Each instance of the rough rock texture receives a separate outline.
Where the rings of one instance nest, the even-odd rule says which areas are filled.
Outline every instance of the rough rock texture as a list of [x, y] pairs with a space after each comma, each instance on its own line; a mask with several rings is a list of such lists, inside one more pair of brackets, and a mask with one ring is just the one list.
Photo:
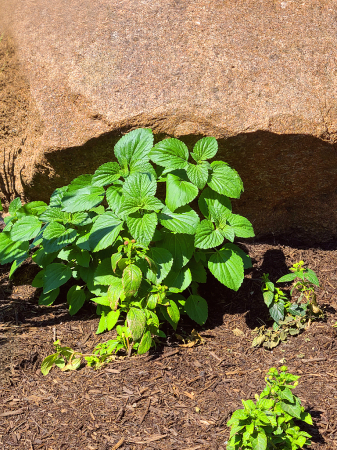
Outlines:
[[[170, 135], [181, 137], [190, 144], [203, 134], [218, 137], [222, 157], [240, 172], [246, 190], [235, 209], [252, 220], [257, 234], [288, 232], [295, 229], [302, 236], [325, 240], [337, 235], [337, 57], [337, 15], [334, 0], [273, 1], [267, 0], [162, 1], [156, 0], [1, 0], [0, 30], [13, 37], [21, 66], [14, 64], [0, 73], [0, 87], [8, 74], [29, 87], [22, 96], [19, 90], [15, 91], [20, 102], [15, 109], [25, 108], [26, 129], [18, 131], [19, 149], [16, 140], [0, 135], [1, 151], [16, 157], [10, 184], [1, 190], [9, 198], [16, 190], [29, 199], [47, 199], [53, 188], [64, 184], [80, 173], [91, 172], [100, 164], [110, 159], [112, 146], [122, 133], [139, 126], [151, 127], [159, 136]], [[0, 131], [12, 120], [8, 116], [0, 123]], [[2, 88], [0, 100], [3, 105], [6, 94]], [[11, 174], [2, 168], [2, 180]]]

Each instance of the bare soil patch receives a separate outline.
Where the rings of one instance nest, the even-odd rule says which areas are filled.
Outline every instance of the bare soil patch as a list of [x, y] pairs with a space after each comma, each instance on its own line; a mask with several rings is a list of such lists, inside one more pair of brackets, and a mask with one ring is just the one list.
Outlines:
[[[75, 372], [65, 373], [54, 369], [45, 378], [40, 371], [41, 360], [52, 352], [54, 338], [60, 338], [63, 344], [90, 352], [97, 343], [108, 339], [110, 334], [96, 335], [98, 319], [93, 306], [89, 306], [75, 317], [69, 317], [65, 303], [43, 308], [37, 305], [37, 293], [28, 285], [35, 273], [34, 264], [23, 265], [13, 282], [8, 281], [8, 267], [1, 268], [0, 289], [0, 441], [3, 449], [31, 449], [147, 450], [152, 449], [175, 450], [225, 450], [229, 432], [226, 423], [233, 411], [241, 406], [241, 399], [252, 398], [263, 389], [265, 372], [272, 366], [288, 365], [290, 372], [302, 376], [296, 392], [305, 407], [313, 416], [315, 426], [306, 426], [306, 430], [313, 436], [312, 450], [328, 450], [337, 449], [337, 329], [332, 326], [337, 320], [337, 257], [336, 242], [323, 248], [304, 248], [273, 243], [253, 243], [246, 246], [254, 263], [239, 291], [235, 293], [225, 288], [212, 278], [201, 289], [209, 304], [209, 319], [203, 328], [196, 328], [204, 340], [202, 345], [186, 349], [169, 329], [166, 345], [142, 357], [120, 358], [98, 372], [85, 367]], [[273, 281], [288, 271], [287, 267], [302, 259], [318, 274], [321, 285], [317, 300], [325, 315], [325, 320], [314, 323], [302, 334], [287, 341], [272, 351], [251, 348], [252, 329], [267, 320], [267, 309], [264, 305], [259, 280], [262, 272], [268, 272]], [[189, 335], [194, 325], [186, 319], [178, 329], [177, 334]], [[244, 332], [239, 338], [233, 334], [235, 327]]]

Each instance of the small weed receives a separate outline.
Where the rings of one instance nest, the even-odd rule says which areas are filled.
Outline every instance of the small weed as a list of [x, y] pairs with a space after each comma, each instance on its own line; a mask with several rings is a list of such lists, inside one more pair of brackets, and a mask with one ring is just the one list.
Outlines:
[[[280, 283], [294, 281], [294, 285], [291, 290], [290, 294], [293, 301], [289, 300], [286, 294], [269, 280], [269, 274], [263, 274], [262, 281], [263, 282], [262, 289], [264, 301], [269, 310], [270, 315], [274, 322], [272, 328], [268, 329], [264, 324], [262, 327], [257, 328], [252, 332], [256, 335], [253, 340], [252, 346], [257, 347], [262, 345], [268, 349], [272, 349], [291, 336], [297, 335], [310, 326], [312, 320], [322, 316], [322, 312], [318, 306], [316, 300], [315, 287], [319, 287], [319, 282], [315, 273], [310, 269], [303, 268], [304, 261], [300, 261], [299, 263], [295, 263], [290, 269], [291, 273], [280, 278], [277, 282]], [[296, 293], [300, 294], [295, 298]]]
[[244, 408], [236, 410], [227, 424], [231, 429], [229, 442], [227, 446], [227, 450], [249, 449], [264, 450], [268, 449], [289, 450], [296, 450], [310, 444], [310, 435], [302, 430], [294, 422], [300, 420], [312, 425], [312, 420], [311, 415], [304, 410], [298, 397], [291, 392], [298, 384], [298, 380], [300, 377], [287, 373], [287, 366], [282, 366], [279, 373], [274, 367], [270, 369], [265, 379], [267, 384], [261, 395], [255, 395], [256, 403], [251, 400], [242, 401]]

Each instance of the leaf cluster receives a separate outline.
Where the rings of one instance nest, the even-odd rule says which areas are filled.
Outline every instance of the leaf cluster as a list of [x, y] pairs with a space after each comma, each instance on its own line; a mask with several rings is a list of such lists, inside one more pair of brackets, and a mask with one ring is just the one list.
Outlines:
[[256, 400], [255, 404], [252, 400], [242, 401], [244, 408], [235, 411], [227, 424], [231, 429], [229, 442], [227, 446], [227, 450], [249, 449], [258, 450], [263, 450], [271, 448], [282, 450], [295, 450], [301, 448], [305, 445], [309, 445], [311, 436], [307, 433], [301, 430], [294, 422], [300, 420], [312, 425], [312, 419], [309, 413], [305, 412], [298, 397], [293, 394], [292, 390], [297, 386], [299, 377], [288, 373], [286, 366], [282, 366], [279, 373], [276, 368], [271, 368], [268, 373], [266, 379], [266, 386], [260, 396], [256, 395]]
[[[95, 301], [100, 319], [97, 334], [126, 322], [127, 332], [118, 331], [120, 343], [106, 347], [118, 352], [121, 343], [130, 354], [130, 347], [143, 354], [155, 343], [155, 339], [166, 336], [160, 331], [160, 323], [167, 321], [175, 330], [182, 314], [186, 314], [201, 326], [206, 322], [208, 313], [207, 302], [198, 293], [198, 283], [206, 282], [207, 268], [223, 285], [238, 291], [244, 277], [244, 269], [252, 266], [249, 257], [233, 242], [236, 236], [246, 238], [254, 236], [252, 225], [246, 218], [232, 212], [231, 198], [239, 198], [244, 186], [237, 172], [223, 161], [212, 161], [218, 150], [217, 140], [211, 137], [200, 139], [190, 153], [186, 145], [178, 139], [170, 138], [153, 145], [153, 135], [151, 129], [137, 129], [123, 136], [114, 147], [115, 161], [103, 164], [92, 174], [84, 174], [74, 179], [69, 185], [56, 189], [51, 196], [49, 204], [36, 201], [23, 205], [18, 197], [10, 205], [5, 229], [0, 236], [0, 264], [12, 263], [10, 277], [29, 255], [41, 269], [33, 281], [32, 286], [43, 289], [38, 304], [51, 306], [60, 293], [60, 288], [68, 283], [67, 299], [70, 314], [74, 314], [88, 301]], [[158, 195], [158, 191], [165, 191], [165, 198]]]
[[304, 269], [302, 261], [296, 263], [289, 269], [293, 272], [282, 277], [277, 281], [278, 283], [295, 281], [290, 293], [293, 295], [296, 289], [301, 295], [294, 301], [290, 301], [285, 293], [277, 287], [269, 279], [269, 274], [263, 274], [262, 279], [262, 290], [264, 301], [269, 310], [269, 313], [274, 322], [272, 329], [268, 329], [264, 326], [256, 329], [252, 332], [257, 334], [254, 339], [252, 344], [253, 348], [262, 345], [267, 349], [271, 349], [277, 346], [281, 341], [286, 341], [289, 335], [296, 335], [310, 326], [311, 321], [317, 318], [321, 311], [317, 305], [314, 286], [320, 286], [316, 275], [310, 268]]

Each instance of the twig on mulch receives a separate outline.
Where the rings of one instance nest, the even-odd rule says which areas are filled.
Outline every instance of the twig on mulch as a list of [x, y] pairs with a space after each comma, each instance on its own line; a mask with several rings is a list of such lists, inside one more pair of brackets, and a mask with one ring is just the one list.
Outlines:
[[125, 442], [125, 438], [123, 436], [115, 445], [111, 450], [116, 450]]
[[168, 434], [164, 435], [155, 436], [151, 438], [144, 441], [139, 441], [132, 439], [128, 439], [128, 442], [132, 443], [141, 444], [146, 444], [163, 439], [168, 436], [166, 435]]
[[144, 420], [148, 412], [150, 407], [151, 399], [149, 398], [147, 403], [145, 412], [144, 412], [143, 416], [142, 416], [139, 424], [143, 424], [142, 423]]

